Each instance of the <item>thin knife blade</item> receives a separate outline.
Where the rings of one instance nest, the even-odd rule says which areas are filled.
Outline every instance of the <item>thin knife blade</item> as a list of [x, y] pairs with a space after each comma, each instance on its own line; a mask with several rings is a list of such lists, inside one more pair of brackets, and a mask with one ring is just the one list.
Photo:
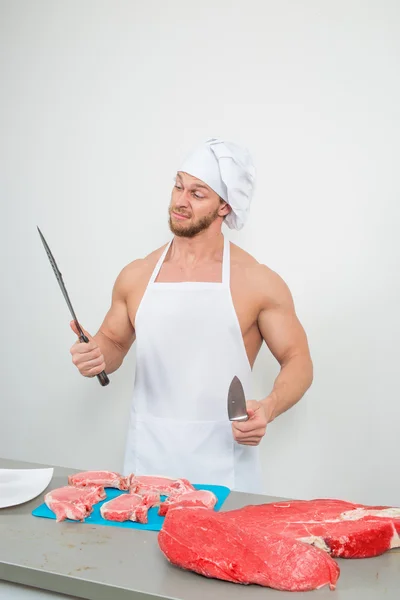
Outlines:
[[52, 253], [42, 233], [37, 226], [38, 231], [47, 254], [48, 258], [65, 299], [71, 314], [74, 320], [79, 332], [82, 337], [85, 337], [77, 318], [71, 302], [68, 295], [65, 285], [63, 281], [62, 275], [59, 269]]
[[[79, 339], [81, 342], [88, 343], [89, 339], [88, 338], [83, 331], [78, 321], [67, 292], [65, 285], [63, 281], [62, 275], [59, 269], [52, 253], [43, 235], [37, 226], [38, 231], [47, 255], [50, 263], [53, 269], [55, 275], [72, 316], [76, 325], [79, 335]], [[104, 369], [102, 372], [96, 375], [97, 378], [102, 386], [107, 386], [110, 382], [110, 381]]]
[[228, 413], [230, 421], [244, 421], [248, 420], [248, 416], [246, 406], [246, 401], [244, 391], [241, 382], [236, 375], [232, 380], [229, 388], [227, 404], [228, 406]]

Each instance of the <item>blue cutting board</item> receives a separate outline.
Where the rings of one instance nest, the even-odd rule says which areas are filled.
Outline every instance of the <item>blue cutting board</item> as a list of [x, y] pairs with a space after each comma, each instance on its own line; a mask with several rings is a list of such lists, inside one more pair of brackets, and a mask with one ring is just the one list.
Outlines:
[[[102, 504], [114, 498], [122, 493], [128, 493], [112, 488], [105, 488], [106, 498], [93, 506], [93, 511], [90, 516], [86, 518], [83, 522], [95, 525], [113, 526], [136, 529], [156, 531], [160, 531], [162, 527], [165, 517], [158, 516], [158, 507], [151, 508], [148, 512], [148, 524], [143, 524], [129, 521], [123, 522], [109, 521], [102, 518], [100, 512], [100, 508]], [[222, 486], [193, 484], [197, 490], [208, 490], [214, 493], [218, 500], [214, 510], [218, 511], [224, 503], [230, 492], [229, 488]], [[56, 518], [54, 513], [44, 503], [32, 511], [32, 516], [54, 519]], [[66, 522], [80, 523], [80, 522], [67, 519]], [[165, 495], [160, 498], [164, 499]]]

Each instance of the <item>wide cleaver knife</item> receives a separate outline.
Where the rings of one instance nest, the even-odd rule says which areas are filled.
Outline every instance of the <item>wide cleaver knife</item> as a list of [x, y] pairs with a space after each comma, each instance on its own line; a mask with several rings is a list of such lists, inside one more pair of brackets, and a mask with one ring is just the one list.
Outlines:
[[243, 387], [240, 381], [236, 375], [232, 381], [229, 388], [227, 404], [229, 419], [231, 421], [239, 422], [248, 420], [248, 416], [246, 408], [246, 401], [244, 392]]
[[[38, 231], [57, 280], [61, 289], [71, 314], [78, 330], [79, 334], [79, 341], [87, 343], [90, 341], [84, 333], [78, 321], [71, 303], [63, 280], [62, 275], [58, 268], [54, 258], [48, 245], [43, 235], [37, 226]], [[101, 385], [105, 386], [109, 384], [109, 379], [105, 371], [102, 371], [97, 377]]]

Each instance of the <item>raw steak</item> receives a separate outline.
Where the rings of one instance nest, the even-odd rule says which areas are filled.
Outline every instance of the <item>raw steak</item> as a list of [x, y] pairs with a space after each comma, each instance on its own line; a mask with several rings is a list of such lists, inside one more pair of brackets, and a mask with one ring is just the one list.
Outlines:
[[182, 507], [192, 507], [194, 506], [203, 507], [207, 509], [213, 509], [217, 502], [217, 498], [211, 491], [201, 490], [197, 490], [178, 495], [173, 495], [168, 498], [160, 505], [159, 512], [159, 516], [165, 516], [171, 508]]
[[217, 578], [237, 583], [248, 584], [252, 583], [281, 590], [296, 591], [306, 591], [320, 588], [328, 584], [333, 590], [339, 575], [339, 568], [335, 561], [324, 551], [304, 543], [266, 531], [254, 524], [246, 525], [245, 521], [224, 518], [223, 514], [201, 508], [176, 508], [168, 511], [163, 527], [158, 536], [159, 546], [169, 561], [180, 567], [194, 571], [207, 577]]
[[185, 479], [175, 479], [164, 477], [141, 475], [143, 476], [132, 476], [130, 483], [130, 491], [132, 492], [141, 494], [149, 491], [153, 491], [157, 492], [161, 495], [171, 496], [172, 495], [181, 494], [186, 492], [196, 490], [189, 481]]
[[45, 495], [44, 500], [49, 509], [55, 513], [57, 522], [69, 519], [82, 521], [91, 514], [93, 505], [106, 497], [104, 490], [101, 486], [95, 486], [93, 485], [86, 488], [80, 488], [71, 486], [67, 486], [50, 491]]
[[115, 488], [122, 490], [129, 490], [130, 482], [133, 475], [128, 475], [126, 478], [118, 473], [107, 471], [87, 471], [83, 472], [77, 473], [68, 477], [68, 484], [71, 485], [83, 487], [92, 484], [100, 485], [104, 487]]
[[222, 518], [243, 525], [262, 527], [265, 531], [298, 540], [318, 547], [336, 557], [351, 558], [363, 558], [376, 556], [400, 545], [400, 508], [381, 506], [368, 506], [337, 500], [318, 499], [309, 501], [295, 501], [266, 504], [255, 506], [247, 506], [241, 509], [222, 513]]
[[147, 517], [148, 509], [155, 506], [158, 506], [160, 502], [159, 494], [155, 492], [150, 492], [143, 496], [133, 493], [124, 493], [105, 503], [100, 508], [100, 512], [103, 519], [121, 522], [129, 520], [141, 523], [147, 523], [148, 521]]

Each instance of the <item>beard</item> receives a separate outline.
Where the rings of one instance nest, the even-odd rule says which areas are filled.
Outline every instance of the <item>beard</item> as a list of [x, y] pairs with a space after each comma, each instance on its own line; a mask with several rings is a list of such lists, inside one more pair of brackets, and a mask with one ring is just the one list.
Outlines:
[[[184, 221], [174, 222], [172, 219], [171, 213], [173, 209], [169, 207], [169, 225], [171, 232], [175, 235], [180, 237], [193, 238], [204, 230], [208, 229], [218, 216], [218, 208], [213, 212], [200, 218], [196, 221], [187, 223]], [[189, 216], [184, 213], [174, 210], [175, 213], [184, 215], [185, 216]]]

